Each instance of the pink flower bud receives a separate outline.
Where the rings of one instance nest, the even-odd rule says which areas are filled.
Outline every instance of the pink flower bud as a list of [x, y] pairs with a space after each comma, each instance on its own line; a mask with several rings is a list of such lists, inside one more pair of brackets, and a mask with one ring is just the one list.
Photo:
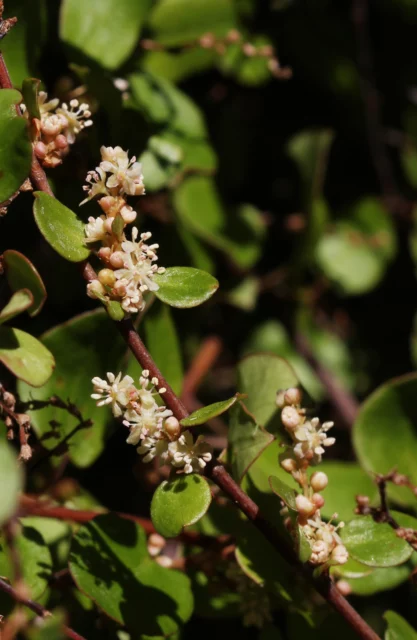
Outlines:
[[295, 408], [290, 406], [287, 406], [283, 408], [281, 415], [281, 419], [284, 426], [289, 430], [295, 430], [299, 426], [301, 422], [301, 418], [298, 412]]
[[297, 465], [294, 459], [289, 458], [282, 460], [281, 463], [280, 463], [282, 467], [286, 472], [291, 473], [297, 470]]
[[295, 500], [298, 513], [302, 516], [307, 517], [314, 514], [317, 509], [316, 505], [305, 496], [303, 495], [297, 495]]
[[106, 263], [109, 262], [110, 258], [112, 254], [111, 249], [110, 247], [101, 247], [98, 252], [98, 256], [102, 261]]
[[128, 224], [133, 223], [137, 216], [136, 210], [135, 212], [132, 207], [126, 205], [121, 209], [120, 213], [125, 223]]
[[327, 475], [323, 472], [318, 471], [313, 473], [310, 479], [310, 484], [312, 488], [316, 493], [325, 489], [328, 483], [328, 479]]
[[64, 135], [60, 134], [55, 139], [55, 148], [61, 150], [59, 151], [64, 151], [68, 149], [69, 147], [68, 141], [66, 137]]
[[173, 416], [169, 416], [165, 421], [164, 425], [164, 429], [171, 440], [177, 439], [181, 432], [181, 427], [179, 421]]
[[340, 593], [344, 596], [348, 596], [352, 593], [352, 589], [348, 581], [346, 580], [338, 580], [340, 581], [336, 582], [336, 587]]
[[46, 156], [48, 152], [47, 146], [42, 142], [40, 141], [35, 144], [34, 149], [35, 154], [37, 158], [43, 160]]
[[312, 497], [312, 501], [316, 506], [319, 509], [323, 507], [325, 503], [325, 501], [323, 497], [318, 493], [314, 493]]
[[284, 396], [285, 403], [289, 405], [298, 405], [301, 403], [302, 397], [302, 392], [297, 388], [290, 388], [285, 391]]
[[115, 269], [120, 269], [124, 267], [124, 260], [126, 256], [122, 251], [115, 251], [110, 255], [109, 259], [111, 266]]

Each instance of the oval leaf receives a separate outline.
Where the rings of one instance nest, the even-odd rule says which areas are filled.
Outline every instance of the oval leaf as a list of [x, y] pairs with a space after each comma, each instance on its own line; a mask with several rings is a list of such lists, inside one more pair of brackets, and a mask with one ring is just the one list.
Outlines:
[[207, 481], [201, 476], [194, 474], [178, 476], [172, 480], [162, 482], [154, 493], [151, 505], [151, 517], [156, 530], [165, 537], [176, 537], [181, 533], [184, 527], [191, 525], [198, 521], [207, 511], [211, 502], [211, 492]]
[[34, 387], [40, 387], [47, 381], [52, 374], [55, 364], [53, 356], [49, 350], [38, 340], [32, 336], [18, 329], [14, 329], [7, 327], [0, 327], [0, 360], [16, 377]]
[[[415, 400], [417, 393], [417, 374], [411, 374], [390, 381], [377, 389], [366, 401], [361, 407], [353, 428], [353, 442], [358, 460], [367, 471], [384, 474], [396, 468], [399, 473], [407, 475], [413, 484], [417, 484], [417, 469], [416, 462], [417, 440], [417, 405]], [[395, 486], [390, 483], [388, 487], [388, 494], [397, 501], [415, 508], [416, 498], [408, 488]], [[395, 434], [395, 446], [393, 446], [393, 434]]]
[[23, 480], [21, 469], [18, 465], [14, 452], [10, 445], [2, 438], [0, 441], [0, 485], [2, 489], [0, 493], [0, 526], [12, 516], [18, 505], [19, 494], [22, 488]]
[[46, 240], [58, 253], [66, 259], [73, 262], [79, 262], [88, 258], [90, 251], [85, 245], [84, 223], [77, 217], [75, 213], [66, 207], [53, 197], [45, 193], [37, 191], [35, 195], [34, 207], [33, 207], [35, 219], [39, 229]]
[[279, 478], [275, 476], [271, 476], [269, 479], [269, 483], [272, 490], [277, 496], [279, 496], [288, 508], [294, 511], [297, 511], [295, 499], [299, 492], [296, 491]]
[[150, 559], [147, 550], [146, 535], [143, 529], [135, 523], [112, 514], [99, 515], [78, 530], [73, 539], [69, 562], [70, 572], [77, 586], [110, 617], [137, 633], [152, 636], [167, 636], [176, 632], [180, 624], [188, 620], [192, 612], [193, 602], [189, 581], [186, 576], [174, 570], [163, 568]]
[[187, 417], [181, 420], [180, 424], [185, 427], [191, 427], [204, 424], [211, 419], [220, 415], [227, 411], [240, 399], [246, 398], [245, 394], [237, 394], [227, 400], [214, 403], [204, 407], [194, 412]]
[[29, 139], [27, 121], [18, 115], [16, 107], [21, 101], [21, 96], [19, 92], [13, 89], [1, 89], [0, 94], [0, 204], [16, 193], [29, 175], [32, 158], [32, 146]]
[[28, 309], [33, 303], [33, 297], [30, 291], [23, 289], [13, 294], [6, 306], [0, 311], [0, 325], [18, 315]]
[[162, 274], [155, 274], [154, 281], [159, 285], [159, 289], [154, 292], [157, 297], [164, 302], [174, 307], [181, 308], [189, 308], [197, 306], [209, 299], [216, 291], [219, 285], [218, 281], [208, 273], [191, 267], [170, 267]]
[[[374, 567], [388, 567], [400, 565], [408, 560], [413, 552], [412, 548], [404, 539], [398, 538], [395, 531], [388, 523], [376, 523], [371, 516], [359, 516], [348, 523], [341, 531], [341, 537], [351, 557], [366, 565]], [[417, 528], [417, 520], [403, 513], [392, 512], [393, 517], [404, 527]]]
[[31, 317], [36, 316], [42, 308], [47, 296], [45, 287], [41, 277], [32, 263], [21, 253], [15, 250], [8, 250], [3, 253], [3, 258], [6, 269], [6, 275], [9, 286], [14, 292], [23, 289], [28, 289], [31, 293], [33, 297], [33, 304], [28, 312]]
[[383, 615], [388, 625], [385, 635], [385, 640], [417, 640], [417, 633], [411, 625], [407, 621], [394, 611], [388, 611]]

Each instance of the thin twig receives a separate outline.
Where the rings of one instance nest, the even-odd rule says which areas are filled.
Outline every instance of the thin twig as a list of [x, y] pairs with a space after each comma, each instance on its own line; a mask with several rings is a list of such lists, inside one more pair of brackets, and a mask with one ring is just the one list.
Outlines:
[[185, 397], [195, 395], [202, 381], [218, 358], [222, 350], [223, 346], [222, 340], [217, 336], [209, 336], [203, 341], [184, 378], [182, 395]]

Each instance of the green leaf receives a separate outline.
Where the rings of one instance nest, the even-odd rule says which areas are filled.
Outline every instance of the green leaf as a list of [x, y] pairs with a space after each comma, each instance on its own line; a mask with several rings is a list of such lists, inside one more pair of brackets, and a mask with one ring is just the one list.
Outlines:
[[227, 454], [228, 460], [232, 467], [232, 476], [240, 483], [251, 466], [264, 450], [274, 440], [273, 435], [269, 433], [256, 423], [253, 416], [245, 410], [239, 402], [233, 408], [230, 415], [230, 420], [228, 436], [229, 445]]
[[237, 393], [232, 397], [226, 400], [214, 403], [204, 407], [194, 412], [186, 418], [181, 420], [180, 424], [185, 427], [191, 427], [204, 424], [211, 419], [224, 413], [230, 409], [237, 401], [246, 397], [242, 394]]
[[198, 0], [161, 0], [155, 7], [150, 18], [150, 26], [153, 30], [155, 39], [167, 46], [176, 46], [190, 43], [205, 33], [210, 32], [217, 36], [224, 36], [231, 29], [236, 27], [234, 4], [231, 0], [213, 0], [203, 3]]
[[24, 289], [28, 289], [31, 293], [33, 297], [33, 304], [29, 310], [29, 315], [33, 317], [39, 313], [43, 306], [47, 296], [45, 287], [41, 277], [33, 264], [21, 252], [14, 250], [6, 250], [3, 255], [3, 259], [6, 270], [6, 275], [9, 286], [14, 292]]
[[35, 197], [34, 205], [33, 209], [36, 222], [40, 231], [49, 244], [63, 257], [68, 260], [74, 262], [79, 262], [88, 258], [90, 251], [85, 245], [84, 223], [77, 217], [75, 213], [66, 207], [53, 197], [45, 193], [39, 191], [34, 193]]
[[13, 294], [6, 306], [1, 309], [0, 314], [0, 325], [18, 315], [31, 307], [33, 303], [33, 297], [30, 291], [23, 289]]
[[293, 370], [285, 360], [268, 353], [249, 355], [238, 364], [238, 388], [249, 397], [245, 401], [245, 406], [255, 417], [257, 422], [269, 430], [276, 428], [278, 410], [276, 404], [276, 394], [280, 390], [298, 386], [298, 380]]
[[240, 594], [230, 589], [229, 586], [225, 585], [222, 577], [212, 576], [208, 577], [202, 570], [191, 571], [192, 587], [193, 593], [195, 600], [195, 607], [194, 614], [200, 618], [221, 619], [238, 617], [239, 613], [239, 605], [241, 598]]
[[178, 84], [197, 73], [210, 69], [213, 65], [217, 54], [212, 50], [206, 49], [199, 47], [191, 47], [175, 51], [159, 50], [146, 52], [142, 60], [142, 68], [146, 71], [166, 79], [173, 83]]
[[[403, 539], [398, 537], [394, 529], [389, 524], [375, 522], [371, 516], [359, 516], [350, 521], [340, 532], [341, 537], [349, 553], [353, 558], [366, 565], [373, 567], [388, 567], [400, 565], [408, 560], [413, 552], [412, 547]], [[392, 512], [393, 517], [404, 527], [417, 529], [417, 520], [408, 515], [402, 513]]]
[[111, 300], [109, 301], [106, 300], [105, 304], [109, 317], [114, 321], [118, 322], [124, 319], [125, 315], [124, 311], [120, 303], [121, 302]]
[[213, 178], [204, 176], [190, 176], [180, 184], [174, 193], [174, 204], [179, 220], [191, 231], [204, 241], [226, 253], [235, 263], [244, 269], [250, 269], [260, 257], [262, 250], [262, 245], [265, 234], [265, 228], [259, 212], [256, 208], [250, 205], [243, 205], [237, 210], [227, 211], [222, 202]]
[[157, 531], [165, 537], [169, 538], [178, 536], [186, 526], [190, 526], [202, 518], [209, 508], [211, 501], [211, 492], [208, 484], [204, 477], [196, 474], [183, 474], [171, 480], [162, 482], [153, 495], [151, 506], [151, 513], [152, 521]]
[[189, 579], [183, 574], [160, 566], [148, 557], [146, 542], [146, 535], [142, 528], [134, 522], [109, 514], [98, 516], [92, 521], [81, 527], [73, 538], [69, 566], [71, 574], [79, 588], [90, 598], [111, 618], [126, 626], [135, 633], [151, 636], [166, 636], [176, 633], [180, 625], [188, 620], [192, 612], [193, 602]]
[[[361, 596], [368, 596], [385, 591], [394, 589], [409, 579], [415, 568], [415, 563], [411, 559], [402, 565], [385, 568], [374, 568], [366, 567], [370, 572], [357, 577], [347, 575], [346, 578], [342, 572], [341, 577], [348, 582], [353, 594]], [[366, 565], [358, 565], [363, 567]]]
[[[144, 320], [145, 342], [155, 362], [165, 378], [173, 389], [178, 396], [181, 392], [183, 379], [183, 368], [181, 348], [171, 310], [168, 306], [163, 304], [156, 300], [147, 312]], [[137, 378], [141, 373], [140, 368], [132, 357], [131, 362], [137, 369]]]
[[397, 613], [393, 611], [387, 611], [383, 616], [387, 623], [388, 627], [385, 633], [385, 640], [417, 640], [417, 632], [406, 620]]
[[21, 94], [13, 89], [1, 89], [0, 94], [0, 165], [1, 169], [0, 178], [0, 203], [6, 201], [18, 190], [29, 175], [32, 158], [32, 146], [30, 142], [26, 120], [18, 115], [16, 107], [21, 101]]
[[373, 501], [378, 493], [377, 488], [371, 477], [355, 463], [339, 461], [331, 461], [323, 460], [320, 464], [320, 470], [327, 474], [329, 482], [323, 493], [326, 504], [319, 510], [324, 518], [330, 518], [337, 512], [337, 520], [347, 522], [354, 517], [354, 510], [357, 505], [355, 498], [358, 495], [366, 495]]
[[[125, 352], [124, 344], [104, 310], [99, 309], [76, 317], [67, 322], [54, 328], [43, 335], [43, 343], [53, 352], [56, 359], [56, 369], [53, 376], [45, 386], [35, 391], [23, 384], [19, 384], [19, 392], [23, 400], [33, 399], [46, 400], [52, 396], [57, 395], [74, 403], [85, 418], [93, 421], [92, 427], [78, 431], [69, 441], [69, 455], [74, 464], [81, 467], [89, 466], [102, 452], [108, 435], [111, 431], [110, 424], [116, 427], [108, 407], [97, 407], [95, 402], [90, 396], [93, 391], [91, 380], [94, 376], [104, 377], [107, 371], [113, 371], [117, 374], [122, 365], [121, 361]], [[77, 419], [58, 407], [48, 407], [43, 409], [31, 412], [32, 426], [46, 449], [53, 449], [74, 430], [78, 423]], [[50, 425], [51, 420], [59, 424], [54, 430]]]
[[333, 138], [333, 133], [328, 130], [307, 130], [299, 133], [291, 138], [287, 148], [288, 154], [296, 164], [300, 173], [302, 182], [304, 199], [304, 207], [306, 212], [310, 212], [313, 203], [316, 199], [321, 197], [327, 163], [328, 154]]
[[350, 211], [346, 219], [336, 223], [333, 230], [322, 236], [317, 247], [317, 261], [320, 267], [328, 278], [341, 288], [344, 293], [352, 295], [362, 294], [372, 289], [379, 283], [396, 252], [397, 244], [394, 226], [390, 215], [377, 199], [367, 198], [357, 203]]
[[225, 298], [229, 304], [248, 312], [255, 310], [259, 293], [259, 282], [258, 278], [249, 275], [248, 277], [240, 281], [237, 286], [230, 290], [225, 294]]
[[40, 342], [35, 338], [29, 334], [18, 329], [14, 329], [7, 327], [0, 327], [0, 361], [19, 379], [34, 387], [39, 387], [45, 384], [52, 374], [55, 364], [54, 358], [50, 351]]
[[[417, 392], [417, 374], [411, 374], [391, 380], [372, 393], [361, 407], [353, 428], [353, 442], [358, 460], [366, 471], [385, 474], [395, 468], [399, 473], [407, 475], [413, 484], [417, 484], [416, 452], [417, 448], [417, 408], [415, 400]], [[389, 482], [388, 489], [388, 494], [401, 504], [416, 508], [416, 499], [410, 490], [404, 487], [398, 487]]]
[[209, 299], [216, 291], [219, 285], [218, 281], [212, 276], [206, 272], [190, 267], [168, 267], [163, 274], [156, 274], [153, 279], [159, 287], [154, 293], [161, 301], [178, 308], [189, 308], [197, 306]]
[[38, 101], [38, 91], [40, 83], [40, 80], [35, 78], [28, 78], [23, 81], [22, 87], [22, 91], [23, 101], [25, 105], [28, 112], [30, 118], [36, 118], [40, 120], [41, 118]]
[[10, 445], [2, 438], [0, 441], [0, 485], [2, 488], [0, 495], [0, 526], [10, 518], [16, 510], [18, 505], [19, 494], [23, 487], [23, 478], [21, 469], [18, 465], [14, 452]]
[[[23, 576], [23, 581], [30, 591], [30, 597], [35, 600], [39, 598], [45, 590], [52, 572], [52, 559], [48, 548], [40, 533], [32, 527], [23, 526], [21, 532], [15, 539], [16, 548], [19, 555]], [[7, 578], [13, 582], [14, 578], [14, 573], [13, 566], [8, 549], [3, 539], [0, 537], [0, 575]]]
[[102, 0], [98, 3], [94, 0], [64, 0], [61, 6], [60, 23], [60, 36], [65, 43], [78, 50], [107, 69], [116, 70], [133, 52], [137, 45], [140, 33], [150, 5], [150, 0], [142, 0], [138, 2], [127, 0]]
[[298, 494], [299, 493], [289, 486], [279, 478], [275, 476], [269, 476], [269, 483], [272, 490], [277, 496], [279, 496], [288, 508], [294, 511], [297, 511], [295, 499]]

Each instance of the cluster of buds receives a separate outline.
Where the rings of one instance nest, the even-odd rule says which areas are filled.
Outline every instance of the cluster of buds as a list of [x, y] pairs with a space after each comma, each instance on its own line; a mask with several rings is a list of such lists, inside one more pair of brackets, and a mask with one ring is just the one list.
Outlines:
[[[237, 45], [244, 56], [250, 58], [266, 58], [268, 68], [273, 77], [285, 80], [291, 78], [292, 74], [291, 70], [287, 67], [281, 67], [274, 47], [270, 44], [255, 45], [245, 40], [242, 34], [236, 29], [232, 29], [223, 37], [218, 37], [214, 33], [210, 32], [205, 33], [195, 42], [194, 46], [213, 51], [220, 56], [224, 56], [232, 45]], [[146, 39], [141, 41], [142, 48], [146, 50], [164, 50], [164, 46], [160, 43], [153, 40]]]
[[[302, 489], [302, 493], [296, 496], [297, 524], [302, 530], [311, 547], [310, 563], [315, 565], [328, 566], [347, 563], [348, 553], [337, 531], [344, 526], [343, 521], [336, 526], [332, 524], [332, 520], [325, 522], [321, 519], [320, 510], [324, 505], [325, 501], [320, 492], [324, 490], [328, 483], [328, 478], [325, 473], [318, 471], [313, 473], [309, 479], [307, 472], [309, 466], [320, 463], [325, 448], [334, 444], [336, 438], [328, 438], [327, 433], [333, 426], [333, 422], [326, 422], [321, 424], [319, 418], [307, 419], [305, 409], [301, 407], [302, 397], [301, 391], [295, 387], [277, 394], [277, 405], [281, 410], [281, 421], [292, 442], [280, 457], [280, 463], [283, 469], [292, 476]], [[288, 518], [287, 524], [291, 529], [292, 523]], [[333, 519], [338, 517], [334, 514]]]
[[98, 218], [90, 217], [85, 227], [86, 243], [101, 243], [98, 256], [106, 267], [99, 271], [97, 279], [89, 283], [87, 290], [89, 297], [101, 299], [105, 303], [112, 301], [119, 301], [125, 313], [137, 313], [145, 307], [144, 292], [157, 290], [158, 286], [153, 279], [155, 273], [163, 273], [165, 269], [156, 265], [158, 244], [146, 244], [151, 237], [151, 233], [140, 233], [134, 226], [130, 242], [125, 235], [125, 227], [136, 219], [136, 211], [126, 202], [126, 196], [142, 196], [145, 191], [140, 163], [136, 162], [136, 158], [129, 158], [128, 153], [119, 147], [112, 148], [101, 146], [102, 161], [95, 171], [90, 171], [87, 176], [87, 184], [84, 188], [88, 195], [81, 205], [96, 197], [103, 213]]
[[158, 456], [161, 464], [168, 464], [177, 469], [179, 473], [189, 474], [195, 472], [201, 472], [212, 457], [211, 448], [200, 435], [195, 442], [189, 430], [183, 431], [179, 422], [165, 406], [158, 405], [156, 395], [162, 396], [166, 391], [164, 387], [159, 388], [159, 382], [157, 378], [150, 379], [149, 370], [143, 370], [139, 379], [140, 387], [135, 386], [133, 379], [127, 375], [122, 378], [121, 372], [117, 377], [112, 373], [107, 373], [107, 381], [97, 377], [93, 378], [94, 392], [91, 397], [97, 401], [97, 406], [110, 405], [114, 416], [123, 420], [123, 424], [130, 429], [127, 443], [137, 446], [137, 452], [144, 456], [143, 461], [149, 462]]
[[256, 583], [245, 574], [236, 563], [231, 563], [226, 571], [226, 577], [235, 584], [236, 592], [241, 596], [240, 609], [242, 616], [243, 625], [248, 627], [252, 625], [261, 629], [267, 623], [272, 621], [271, 605], [268, 593], [262, 585]]
[[[77, 134], [85, 128], [93, 124], [88, 104], [84, 103], [80, 104], [77, 99], [73, 99], [68, 103], [62, 103], [59, 107], [59, 99], [48, 100], [47, 92], [39, 92], [38, 99], [38, 106], [40, 117], [31, 119], [31, 132], [35, 154], [42, 165], [48, 168], [54, 168], [61, 164], [64, 157], [69, 153], [69, 146], [75, 142]], [[24, 117], [30, 118], [26, 106], [22, 103], [21, 108]]]
[[7, 429], [7, 436], [9, 440], [14, 440], [17, 431], [20, 444], [20, 453], [19, 458], [24, 461], [29, 460], [32, 456], [32, 449], [28, 443], [31, 425], [30, 418], [26, 413], [16, 413], [16, 397], [10, 392], [5, 389], [0, 382], [0, 415]]

